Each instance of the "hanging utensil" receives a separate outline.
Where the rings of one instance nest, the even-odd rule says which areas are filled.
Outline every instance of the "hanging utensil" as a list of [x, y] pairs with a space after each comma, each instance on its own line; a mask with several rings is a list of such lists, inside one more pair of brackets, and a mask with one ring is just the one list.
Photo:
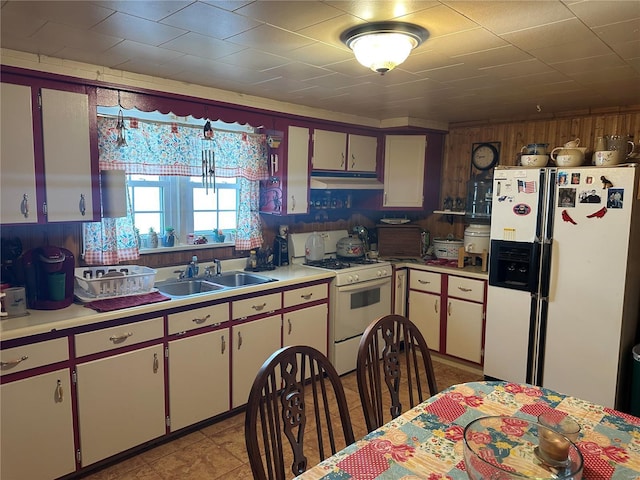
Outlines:
[[124, 130], [125, 128], [124, 123], [123, 112], [121, 108], [118, 113], [116, 129], [117, 131], [117, 146], [127, 146], [126, 140], [124, 136]]

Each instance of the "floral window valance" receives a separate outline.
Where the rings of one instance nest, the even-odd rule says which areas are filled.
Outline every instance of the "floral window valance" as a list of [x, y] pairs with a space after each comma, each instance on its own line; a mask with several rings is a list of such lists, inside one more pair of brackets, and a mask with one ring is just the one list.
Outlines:
[[129, 174], [200, 176], [202, 172], [202, 150], [212, 150], [215, 156], [215, 175], [221, 177], [240, 177], [254, 181], [268, 178], [266, 135], [254, 134], [214, 130], [211, 139], [205, 140], [202, 128], [178, 124], [161, 123], [138, 120], [126, 119], [124, 134], [127, 146], [117, 146], [117, 121], [113, 118], [99, 116], [98, 121], [100, 160], [100, 170], [124, 170]]

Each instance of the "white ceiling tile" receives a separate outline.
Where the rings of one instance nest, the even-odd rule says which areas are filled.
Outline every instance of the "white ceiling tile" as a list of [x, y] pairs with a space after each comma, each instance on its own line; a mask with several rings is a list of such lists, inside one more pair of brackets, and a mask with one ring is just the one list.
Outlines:
[[187, 54], [191, 54], [212, 59], [218, 58], [233, 54], [248, 48], [243, 46], [238, 45], [193, 32], [189, 32], [184, 35], [162, 44], [163, 48], [174, 50]]
[[485, 69], [488, 67], [512, 64], [518, 62], [526, 61], [534, 57], [511, 45], [506, 46], [499, 47], [483, 51], [460, 55], [456, 55], [453, 59], [461, 62], [468, 66], [479, 69]]
[[624, 43], [637, 40], [640, 35], [640, 18], [636, 18], [634, 19], [599, 27], [596, 27], [592, 30], [605, 42], [612, 45], [620, 43]]
[[567, 42], [560, 49], [556, 46], [533, 49], [529, 53], [547, 64], [552, 64], [562, 62], [571, 61], [575, 59], [588, 58], [611, 53], [611, 49], [603, 42], [597, 38], [593, 38], [587, 41], [575, 42]]
[[157, 22], [195, 2], [192, 0], [187, 0], [183, 1], [177, 0], [146, 1], [134, 0], [122, 0], [108, 1], [104, 0], [96, 1], [91, 2], [100, 6], [132, 15], [145, 19]]
[[403, 16], [428, 8], [438, 5], [439, 1], [429, 0], [410, 0], [398, 2], [394, 1], [366, 0], [364, 1], [326, 1], [325, 3], [357, 17], [363, 21], [376, 21], [396, 19]]
[[624, 59], [635, 59], [640, 58], [640, 37], [638, 39], [630, 42], [618, 43], [612, 46], [613, 50]]
[[472, 29], [440, 36], [434, 38], [430, 38], [422, 45], [415, 50], [415, 53], [428, 52], [446, 52], [448, 56], [452, 56], [475, 52], [508, 45], [506, 41], [493, 33], [481, 27], [477, 27]]
[[87, 2], [71, 1], [10, 1], [2, 6], [2, 15], [9, 12], [13, 12], [40, 20], [44, 19], [48, 21], [81, 29], [87, 29], [95, 25], [114, 13], [114, 10]]
[[445, 0], [444, 3], [461, 14], [497, 34], [502, 34], [536, 26], [568, 19], [572, 17], [572, 13], [563, 3], [554, 1], [527, 0], [519, 1], [467, 1], [457, 0], [453, 1]]
[[31, 37], [40, 43], [45, 44], [50, 42], [54, 44], [61, 44], [66, 47], [71, 47], [91, 51], [103, 52], [120, 42], [123, 39], [94, 32], [75, 28], [60, 24], [48, 22]]
[[332, 72], [323, 68], [298, 62], [294, 62], [271, 69], [271, 74], [277, 75], [289, 80], [296, 81], [302, 81], [327, 75], [331, 74]]
[[298, 31], [307, 27], [321, 23], [341, 15], [341, 11], [324, 3], [295, 0], [273, 0], [266, 2], [253, 2], [235, 10], [236, 13], [291, 31]]
[[265, 24], [263, 24], [255, 28], [251, 29], [230, 37], [228, 40], [234, 43], [277, 54], [284, 53], [312, 44], [312, 40], [292, 32], [288, 32]]
[[261, 23], [243, 16], [202, 3], [198, 2], [189, 5], [163, 19], [161, 23], [182, 29], [192, 31], [219, 39], [226, 39], [234, 35], [259, 26]]
[[593, 36], [591, 30], [587, 27], [577, 18], [570, 19], [544, 25], [537, 27], [533, 27], [504, 34], [502, 37], [513, 45], [525, 51], [530, 51], [546, 47], [556, 46], [565, 44], [568, 37], [573, 42], [587, 42], [591, 40]]
[[470, 19], [445, 5], [438, 5], [399, 18], [398, 20], [404, 21], [416, 24], [426, 28], [429, 32], [429, 36], [433, 38], [454, 33], [477, 28], [478, 24]]
[[132, 60], [144, 60], [159, 64], [166, 63], [184, 55], [182, 53], [162, 48], [139, 43], [128, 40], [125, 40], [111, 48], [108, 52], [112, 54], [126, 56]]
[[298, 61], [319, 66], [323, 66], [347, 60], [353, 58], [353, 53], [321, 43], [313, 43], [288, 52], [287, 56]]
[[350, 53], [350, 49], [340, 41], [340, 37], [341, 33], [350, 28], [363, 23], [360, 19], [351, 15], [345, 14], [326, 21], [298, 30], [297, 33], [313, 39], [342, 49]]
[[253, 69], [260, 71], [277, 67], [291, 63], [289, 59], [284, 57], [248, 48], [239, 52], [218, 59], [219, 62], [224, 65], [243, 66], [249, 66]]
[[574, 74], [583, 72], [587, 72], [595, 70], [619, 67], [624, 65], [623, 61], [615, 54], [611, 53], [611, 54], [592, 57], [590, 58], [581, 58], [564, 62], [552, 63], [553, 68], [561, 72], [568, 74]]
[[582, 1], [570, 4], [569, 9], [587, 25], [593, 27], [607, 25], [621, 22], [636, 18], [640, 18], [640, 2], [636, 0], [593, 0], [589, 1]]
[[173, 27], [119, 12], [117, 12], [112, 15], [92, 28], [91, 30], [103, 34], [135, 41], [141, 43], [157, 46], [176, 38], [188, 32], [187, 31]]

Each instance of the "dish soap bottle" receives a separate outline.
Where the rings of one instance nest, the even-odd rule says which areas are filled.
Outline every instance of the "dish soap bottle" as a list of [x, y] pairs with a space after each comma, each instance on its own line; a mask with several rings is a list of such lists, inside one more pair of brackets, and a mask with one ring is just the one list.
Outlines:
[[248, 258], [247, 265], [247, 269], [251, 270], [256, 269], [257, 265], [257, 257], [256, 250], [251, 250], [250, 253], [250, 257]]

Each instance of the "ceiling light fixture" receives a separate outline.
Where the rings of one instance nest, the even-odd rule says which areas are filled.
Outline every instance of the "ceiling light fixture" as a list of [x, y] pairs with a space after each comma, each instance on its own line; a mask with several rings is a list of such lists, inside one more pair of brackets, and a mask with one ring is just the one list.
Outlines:
[[402, 22], [390, 21], [370, 23], [353, 27], [343, 32], [340, 37], [341, 41], [353, 51], [359, 63], [378, 73], [383, 74], [391, 70], [406, 60], [412, 50], [426, 40], [429, 34], [427, 30], [417, 25]]

